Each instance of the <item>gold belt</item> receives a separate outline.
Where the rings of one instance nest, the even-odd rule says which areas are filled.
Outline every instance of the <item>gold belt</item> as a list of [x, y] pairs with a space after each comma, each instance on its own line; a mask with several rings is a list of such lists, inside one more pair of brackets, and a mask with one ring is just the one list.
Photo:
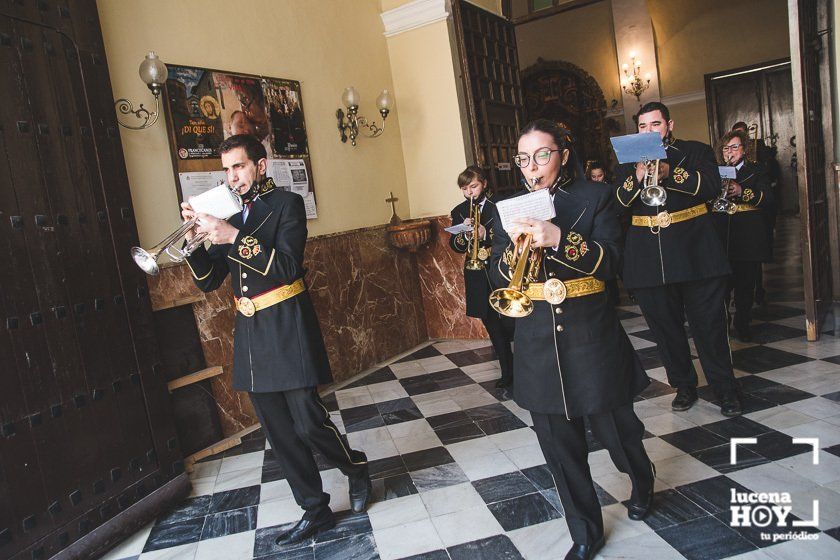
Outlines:
[[736, 207], [736, 212], [745, 212], [758, 210], [759, 209], [754, 206], [746, 204], [737, 204]]
[[523, 292], [532, 300], [544, 300], [554, 305], [561, 303], [568, 298], [585, 296], [602, 292], [605, 290], [605, 283], [593, 277], [586, 277], [563, 281], [555, 278], [551, 279], [544, 283], [529, 283]]
[[661, 212], [655, 216], [632, 216], [632, 226], [640, 226], [649, 227], [652, 233], [658, 233], [660, 228], [665, 228], [675, 223], [692, 219], [707, 213], [707, 208], [705, 203], [690, 208], [671, 213], [665, 211]]
[[238, 311], [247, 317], [251, 317], [258, 311], [272, 306], [301, 293], [306, 289], [303, 279], [301, 278], [290, 284], [277, 287], [252, 298], [244, 297], [234, 298], [234, 302]]

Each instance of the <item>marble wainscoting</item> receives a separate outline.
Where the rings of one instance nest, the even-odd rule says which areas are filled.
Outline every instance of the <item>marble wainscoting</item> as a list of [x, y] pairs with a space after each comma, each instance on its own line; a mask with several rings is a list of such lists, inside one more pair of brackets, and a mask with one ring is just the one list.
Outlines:
[[487, 338], [487, 334], [480, 320], [465, 316], [465, 292], [463, 279], [464, 255], [456, 253], [449, 247], [449, 235], [443, 228], [450, 226], [450, 216], [439, 216], [431, 219], [434, 229], [432, 242], [417, 253], [417, 263], [427, 330], [430, 339], [478, 339]]
[[[375, 364], [428, 340], [429, 336], [424, 313], [424, 301], [416, 259], [410, 254], [387, 246], [385, 225], [308, 239], [305, 256], [306, 278], [323, 333], [335, 380], [340, 381], [351, 377]], [[203, 294], [193, 285], [189, 268], [185, 265], [164, 267], [159, 276], [148, 278], [153, 308], [169, 307], [173, 301], [196, 300], [192, 304], [207, 365], [222, 365], [225, 373], [212, 379], [213, 394], [217, 402], [224, 435], [229, 435], [257, 422], [248, 395], [232, 389], [232, 353], [234, 317], [233, 298], [229, 281], [213, 293]]]

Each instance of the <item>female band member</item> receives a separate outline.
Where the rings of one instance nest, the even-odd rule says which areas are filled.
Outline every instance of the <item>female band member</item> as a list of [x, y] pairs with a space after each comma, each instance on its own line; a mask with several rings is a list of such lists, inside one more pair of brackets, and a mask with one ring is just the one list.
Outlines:
[[464, 272], [464, 280], [466, 296], [466, 316], [480, 318], [488, 333], [491, 343], [500, 363], [501, 377], [496, 384], [496, 388], [508, 388], [513, 382], [513, 358], [511, 343], [513, 338], [514, 322], [511, 318], [501, 315], [489, 306], [490, 282], [486, 268], [486, 262], [492, 242], [492, 232], [491, 228], [495, 214], [495, 204], [489, 199], [486, 173], [479, 167], [472, 164], [459, 174], [457, 183], [465, 200], [451, 211], [452, 224], [456, 225], [462, 223], [473, 228], [474, 224], [471, 214], [477, 208], [480, 215], [478, 230], [478, 243], [481, 249], [477, 256], [481, 264], [476, 266], [466, 266], [472, 257], [470, 250], [473, 242], [472, 232], [459, 234], [450, 236], [450, 247], [458, 253], [467, 253]]
[[604, 283], [616, 275], [621, 231], [612, 203], [614, 194], [609, 185], [585, 180], [566, 140], [568, 133], [549, 120], [531, 121], [521, 132], [514, 161], [533, 189], [549, 189], [557, 215], [550, 221], [523, 219], [513, 222], [506, 231], [496, 222], [490, 268], [496, 286], [507, 286], [516, 257], [512, 241], [529, 234], [544, 256], [537, 278], [525, 290], [533, 302], [533, 312], [516, 320], [514, 401], [531, 412], [539, 443], [554, 478], [574, 543], [565, 558], [569, 560], [592, 559], [604, 543], [604, 529], [600, 508], [588, 464], [584, 423], [587, 419], [595, 436], [605, 446], [618, 469], [630, 476], [632, 492], [627, 511], [631, 519], [640, 520], [648, 513], [653, 499], [654, 471], [642, 443], [644, 427], [633, 411], [632, 401], [650, 382], [604, 290]]

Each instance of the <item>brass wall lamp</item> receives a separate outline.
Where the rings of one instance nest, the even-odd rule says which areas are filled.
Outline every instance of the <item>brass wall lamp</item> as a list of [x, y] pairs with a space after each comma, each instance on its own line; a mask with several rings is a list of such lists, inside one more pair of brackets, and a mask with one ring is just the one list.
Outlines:
[[336, 112], [341, 142], [346, 143], [350, 139], [351, 145], [356, 146], [356, 140], [360, 132], [365, 136], [372, 138], [378, 137], [384, 132], [386, 119], [393, 104], [393, 99], [388, 90], [383, 90], [377, 98], [376, 104], [382, 119], [382, 127], [362, 116], [358, 115], [360, 97], [355, 88], [351, 86], [345, 89], [341, 97], [341, 101], [347, 110], [346, 114], [340, 107]]
[[120, 114], [125, 115], [132, 114], [143, 122], [137, 126], [121, 122], [118, 115], [117, 124], [129, 129], [138, 130], [149, 128], [155, 124], [159, 116], [160, 95], [168, 75], [168, 70], [165, 64], [158, 57], [153, 51], [147, 54], [139, 68], [139, 75], [154, 96], [155, 102], [155, 107], [153, 111], [149, 111], [141, 103], [136, 110], [130, 100], [122, 98], [115, 101], [115, 107]]

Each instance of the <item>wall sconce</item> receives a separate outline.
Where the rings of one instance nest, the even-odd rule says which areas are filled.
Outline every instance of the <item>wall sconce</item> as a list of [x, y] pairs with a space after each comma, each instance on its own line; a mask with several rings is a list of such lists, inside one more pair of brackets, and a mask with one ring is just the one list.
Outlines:
[[621, 81], [622, 88], [628, 95], [634, 95], [640, 102], [640, 97], [643, 92], [649, 88], [651, 79], [651, 73], [646, 73], [643, 80], [641, 77], [641, 61], [637, 58], [635, 53], [631, 53], [632, 72], [629, 65], [625, 63], [621, 66], [625, 76]]
[[383, 90], [377, 98], [376, 103], [383, 120], [381, 127], [364, 117], [358, 115], [360, 96], [353, 86], [345, 89], [340, 99], [347, 110], [346, 115], [340, 107], [336, 112], [341, 141], [345, 144], [349, 136], [352, 145], [356, 147], [356, 140], [360, 131], [366, 136], [372, 138], [379, 137], [384, 131], [385, 121], [390, 111], [393, 100], [388, 90]]
[[128, 129], [139, 130], [149, 128], [155, 124], [159, 115], [159, 97], [168, 75], [167, 67], [157, 56], [154, 52], [149, 52], [139, 67], [139, 75], [154, 96], [155, 102], [154, 111], [150, 111], [140, 104], [139, 108], [135, 110], [131, 101], [122, 97], [115, 101], [115, 107], [119, 113], [125, 115], [132, 114], [137, 118], [143, 120], [142, 124], [136, 126], [124, 123], [117, 118], [118, 124]]

